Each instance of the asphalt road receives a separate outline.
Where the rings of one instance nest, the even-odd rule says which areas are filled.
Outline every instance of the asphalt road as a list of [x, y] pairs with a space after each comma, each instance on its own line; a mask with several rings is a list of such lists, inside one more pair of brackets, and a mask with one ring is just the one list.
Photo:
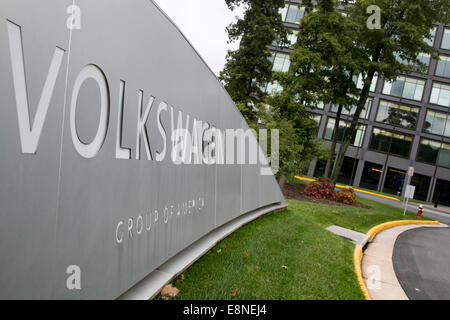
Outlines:
[[[397, 239], [394, 247], [393, 262], [396, 275], [407, 296], [412, 300], [450, 300], [450, 228], [428, 228], [424, 227], [407, 231], [401, 234]], [[450, 225], [450, 214], [437, 210], [425, 208], [424, 215], [445, 224]], [[358, 193], [358, 196], [394, 206], [398, 207], [402, 207], [402, 203], [400, 202], [365, 194]], [[418, 208], [418, 204], [409, 204], [408, 211], [417, 212]]]
[[[450, 214], [449, 214], [438, 209], [434, 209], [424, 208], [423, 214], [429, 218], [436, 220], [444, 224], [450, 225]], [[402, 202], [388, 199], [367, 194], [356, 192], [357, 196], [390, 205], [395, 207], [402, 208]], [[414, 212], [418, 212], [418, 204], [412, 203], [408, 203], [408, 211]]]
[[450, 228], [420, 228], [406, 231], [397, 238], [394, 248], [393, 261], [395, 272], [399, 281], [407, 296], [412, 300], [450, 300]]

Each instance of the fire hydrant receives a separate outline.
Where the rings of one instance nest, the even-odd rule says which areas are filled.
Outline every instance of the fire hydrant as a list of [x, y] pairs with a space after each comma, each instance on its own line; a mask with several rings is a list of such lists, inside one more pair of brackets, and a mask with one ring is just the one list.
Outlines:
[[423, 213], [423, 205], [420, 205], [418, 209], [417, 216], [419, 218], [421, 218]]

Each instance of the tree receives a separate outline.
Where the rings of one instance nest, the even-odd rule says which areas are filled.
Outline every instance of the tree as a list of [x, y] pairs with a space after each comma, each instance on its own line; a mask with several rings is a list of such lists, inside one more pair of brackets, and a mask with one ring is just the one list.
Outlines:
[[283, 92], [267, 98], [267, 106], [259, 108], [259, 117], [264, 127], [269, 130], [279, 129], [279, 169], [277, 175], [281, 189], [283, 189], [286, 179], [306, 169], [310, 163], [321, 151], [321, 144], [316, 138], [317, 124], [303, 106], [294, 100], [292, 96], [283, 91]]
[[344, 108], [348, 110], [357, 102], [350, 93], [356, 94], [357, 90], [353, 79], [357, 65], [352, 58], [355, 47], [352, 34], [348, 25], [348, 19], [337, 11], [337, 0], [318, 0], [314, 6], [311, 1], [302, 1], [307, 9], [308, 15], [302, 19], [299, 27], [298, 38], [290, 57], [291, 61], [291, 67], [289, 73], [276, 75], [276, 77], [286, 91], [297, 98], [301, 103], [313, 107], [320, 102], [337, 104], [338, 108], [330, 151], [324, 175], [328, 177], [330, 173], [337, 144], [338, 130], [342, 112]]
[[288, 32], [283, 23], [279, 10], [285, 6], [284, 0], [225, 0], [229, 9], [233, 10], [237, 7], [241, 6], [246, 6], [245, 14], [243, 19], [238, 19], [236, 23], [230, 25], [227, 29], [229, 37], [229, 41], [232, 42], [240, 40], [240, 46], [238, 50], [228, 52], [226, 65], [220, 75], [220, 79], [224, 82], [226, 89], [236, 104], [241, 104], [241, 111], [248, 122], [256, 123], [257, 119], [257, 113], [256, 106], [266, 98], [266, 94], [262, 88], [271, 81], [272, 75], [272, 64], [269, 59], [272, 54], [268, 47], [272, 42], [277, 41], [282, 44], [288, 43], [287, 36]]
[[[346, 152], [351, 143], [351, 139], [357, 127], [360, 116], [368, 98], [371, 84], [376, 73], [388, 81], [393, 81], [401, 74], [412, 71], [413, 64], [425, 70], [425, 66], [417, 57], [422, 52], [431, 54], [437, 59], [437, 52], [425, 40], [431, 38], [430, 32], [436, 22], [446, 23], [450, 21], [448, 0], [359, 0], [353, 5], [348, 7], [350, 32], [354, 35], [354, 42], [359, 50], [355, 51], [353, 58], [358, 64], [358, 68], [363, 78], [363, 85], [350, 126], [346, 133], [338, 155], [332, 177], [335, 182], [341, 170]], [[382, 20], [380, 29], [368, 29], [367, 24], [368, 17], [367, 8], [372, 5], [380, 7]], [[412, 64], [404, 64], [401, 60], [412, 62]]]

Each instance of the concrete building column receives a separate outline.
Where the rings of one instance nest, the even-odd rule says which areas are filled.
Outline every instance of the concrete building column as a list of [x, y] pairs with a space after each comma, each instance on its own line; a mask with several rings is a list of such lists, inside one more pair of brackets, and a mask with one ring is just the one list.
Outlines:
[[315, 168], [317, 164], [318, 160], [316, 159], [314, 160], [310, 163], [310, 165], [308, 171], [308, 176], [313, 177], [314, 177], [314, 174]]
[[354, 188], [355, 187], [359, 187], [361, 180], [362, 175], [363, 173], [365, 162], [365, 160], [361, 159], [358, 162], [358, 164], [355, 175], [353, 183]]

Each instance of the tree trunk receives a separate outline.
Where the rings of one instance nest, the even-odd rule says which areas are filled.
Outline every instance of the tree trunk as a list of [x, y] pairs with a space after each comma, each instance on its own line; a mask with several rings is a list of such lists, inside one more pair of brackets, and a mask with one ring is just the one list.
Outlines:
[[368, 75], [367, 81], [365, 81], [364, 86], [361, 92], [356, 111], [352, 119], [351, 125], [346, 131], [343, 142], [340, 149], [333, 172], [331, 179], [335, 183], [337, 180], [341, 170], [345, 156], [346, 152], [350, 146], [352, 137], [358, 125], [358, 123], [361, 113], [365, 106], [369, 95], [370, 87], [374, 77], [375, 71], [370, 71]]
[[284, 189], [285, 184], [286, 180], [286, 177], [283, 175], [282, 175], [279, 180], [279, 186], [282, 192]]
[[[327, 162], [324, 175], [325, 178], [329, 178], [332, 169], [334, 156], [335, 156], [336, 149], [338, 138], [338, 134], [339, 126], [343, 109], [343, 105], [339, 104], [338, 110], [336, 115], [335, 124], [333, 131], [332, 138], [332, 144], [330, 149], [330, 153]], [[347, 95], [349, 88], [346, 84], [342, 92], [343, 95]], [[353, 81], [353, 77], [354, 71], [350, 69], [349, 77], [349, 81]]]
[[333, 162], [334, 154], [335, 156], [336, 147], [338, 139], [338, 135], [339, 125], [341, 117], [343, 106], [339, 104], [338, 110], [335, 121], [335, 123], [332, 136], [332, 144], [330, 149], [330, 153], [328, 158], [325, 170], [324, 175], [325, 178], [329, 178], [331, 171]]

